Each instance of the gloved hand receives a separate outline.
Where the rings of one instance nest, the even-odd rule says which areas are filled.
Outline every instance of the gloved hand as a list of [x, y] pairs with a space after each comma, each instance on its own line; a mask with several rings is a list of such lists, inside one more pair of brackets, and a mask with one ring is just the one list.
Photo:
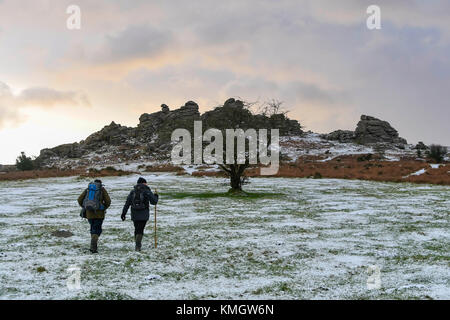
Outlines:
[[126, 216], [127, 215], [123, 214], [121, 216], [122, 221], [125, 221], [126, 220]]

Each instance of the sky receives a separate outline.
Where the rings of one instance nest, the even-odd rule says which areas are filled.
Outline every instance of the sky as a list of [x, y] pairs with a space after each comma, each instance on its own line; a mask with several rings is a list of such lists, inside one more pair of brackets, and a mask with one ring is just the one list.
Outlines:
[[[203, 112], [221, 104], [230, 97], [261, 103], [273, 99], [282, 101], [291, 118], [297, 119], [307, 130], [324, 133], [339, 129], [354, 130], [361, 114], [371, 115], [390, 122], [409, 143], [437, 143], [450, 146], [450, 1], [328, 0], [241, 0], [153, 1], [133, 0], [0, 0], [0, 164], [13, 163], [21, 150], [36, 157], [43, 148], [79, 141], [113, 121], [128, 126], [136, 126], [141, 113], [159, 111], [162, 102], [174, 109], [191, 100], [196, 101]], [[366, 25], [368, 5], [379, 5], [381, 12], [381, 29], [369, 30]], [[69, 30], [67, 26], [69, 5], [78, 5], [81, 13], [81, 29]]]

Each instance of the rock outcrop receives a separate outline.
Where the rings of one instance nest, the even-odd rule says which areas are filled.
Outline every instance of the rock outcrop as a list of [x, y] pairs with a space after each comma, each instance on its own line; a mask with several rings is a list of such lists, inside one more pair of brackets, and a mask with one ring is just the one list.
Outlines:
[[365, 145], [381, 143], [388, 144], [392, 144], [401, 147], [407, 143], [407, 141], [399, 136], [398, 132], [388, 122], [366, 115], [362, 115], [355, 131], [345, 130], [337, 130], [327, 134], [321, 135], [322, 138], [329, 140], [335, 140], [344, 143], [357, 143]]
[[106, 144], [113, 145], [120, 145], [125, 144], [130, 141], [130, 137], [133, 137], [133, 128], [128, 127], [117, 124], [115, 122], [111, 122], [111, 124], [106, 126], [99, 131], [89, 136], [83, 141], [80, 142], [81, 145], [84, 145], [90, 149], [94, 150]]
[[417, 143], [415, 147], [415, 149], [420, 150], [427, 150], [430, 148], [421, 141]]
[[82, 154], [82, 149], [81, 151], [80, 146], [77, 142], [72, 144], [66, 144], [55, 147], [51, 149], [45, 149], [41, 150], [40, 155], [37, 160], [40, 160], [50, 158], [76, 158], [81, 156]]
[[362, 115], [360, 120], [355, 131], [355, 141], [362, 144], [381, 143], [406, 144], [408, 142], [404, 139], [399, 137], [397, 130], [392, 127], [388, 122], [370, 116]]
[[189, 127], [189, 125], [193, 126], [193, 121], [200, 120], [199, 106], [193, 101], [188, 101], [185, 105], [176, 110], [170, 111], [169, 107], [165, 104], [161, 105], [161, 111], [150, 114], [146, 113], [141, 115], [139, 119], [139, 123], [136, 129], [136, 136], [140, 142], [147, 142], [150, 140], [156, 139], [161, 143], [165, 143], [169, 142], [172, 129]]
[[337, 130], [328, 134], [322, 135], [323, 138], [327, 140], [333, 140], [338, 141], [342, 143], [349, 143], [354, 142], [355, 138], [355, 133], [354, 131], [346, 130]]

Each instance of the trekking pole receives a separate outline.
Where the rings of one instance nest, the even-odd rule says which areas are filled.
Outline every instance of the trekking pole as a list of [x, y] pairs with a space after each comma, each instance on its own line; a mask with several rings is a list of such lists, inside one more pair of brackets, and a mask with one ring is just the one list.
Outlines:
[[[155, 204], [154, 221], [154, 234], [155, 248], [157, 248], [157, 205]], [[157, 193], [157, 189], [155, 187], [155, 193]]]

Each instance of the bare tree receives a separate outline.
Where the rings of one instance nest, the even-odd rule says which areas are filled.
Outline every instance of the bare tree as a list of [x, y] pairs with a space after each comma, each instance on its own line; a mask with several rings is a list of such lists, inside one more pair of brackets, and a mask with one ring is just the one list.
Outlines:
[[287, 115], [289, 111], [284, 109], [283, 104], [285, 102], [276, 99], [272, 99], [268, 101], [267, 101], [259, 106], [259, 111], [258, 109], [259, 114], [261, 114], [265, 116], [270, 117], [274, 115], [279, 115], [281, 114], [285, 116]]

